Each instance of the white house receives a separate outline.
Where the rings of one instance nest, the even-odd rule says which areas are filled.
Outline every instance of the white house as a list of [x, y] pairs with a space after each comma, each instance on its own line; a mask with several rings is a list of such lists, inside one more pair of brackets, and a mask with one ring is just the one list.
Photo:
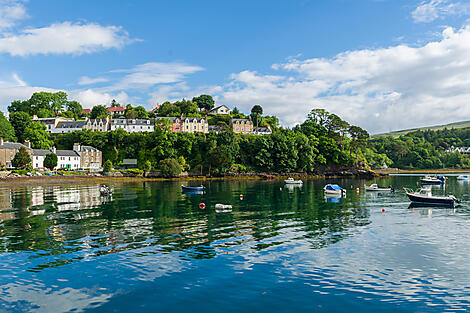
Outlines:
[[58, 150], [54, 147], [48, 150], [40, 149], [33, 149], [33, 159], [32, 157], [33, 168], [44, 168], [44, 160], [47, 154], [54, 153], [57, 155], [58, 160], [57, 164], [56, 169], [67, 169], [74, 170], [79, 169], [81, 164], [80, 155], [78, 152], [71, 150]]
[[231, 110], [226, 106], [225, 105], [221, 105], [219, 106], [214, 108], [208, 112], [208, 114], [215, 115], [226, 115], [230, 114]]
[[121, 118], [117, 119], [112, 119], [111, 122], [111, 131], [118, 129], [122, 129], [129, 133], [138, 132], [153, 132], [154, 130], [154, 124], [151, 120], [145, 119], [128, 119]]

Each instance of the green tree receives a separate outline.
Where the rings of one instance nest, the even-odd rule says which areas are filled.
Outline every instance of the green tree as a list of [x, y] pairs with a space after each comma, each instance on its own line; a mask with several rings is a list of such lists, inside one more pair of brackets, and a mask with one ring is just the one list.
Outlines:
[[256, 125], [256, 128], [258, 128], [260, 123], [263, 112], [263, 110], [261, 106], [259, 105], [254, 105], [251, 110], [251, 114], [253, 121]]
[[50, 139], [50, 135], [46, 131], [46, 127], [43, 123], [31, 121], [25, 129], [23, 134], [24, 140], [30, 140], [32, 148], [37, 149], [49, 149], [53, 145], [53, 141]]
[[16, 136], [16, 137], [19, 142], [24, 142], [24, 139], [23, 134], [31, 119], [29, 114], [25, 112], [19, 111], [18, 112], [14, 112], [10, 113], [10, 122], [14, 129]]
[[151, 171], [152, 169], [152, 165], [150, 161], [151, 160], [148, 160], [144, 163], [143, 168], [144, 173], [147, 173]]
[[108, 117], [109, 116], [109, 112], [105, 106], [101, 105], [98, 105], [93, 107], [91, 112], [90, 114], [90, 118], [93, 119], [104, 119]]
[[357, 163], [358, 155], [358, 151], [360, 147], [360, 144], [366, 141], [369, 137], [369, 135], [367, 131], [357, 126], [350, 126], [349, 130], [348, 131], [351, 137], [353, 142], [353, 146], [356, 152], [356, 161]]
[[112, 99], [111, 103], [111, 107], [120, 107], [120, 104], [114, 99]]
[[44, 167], [48, 168], [48, 169], [52, 170], [57, 166], [58, 162], [58, 158], [56, 154], [54, 153], [50, 153], [46, 155], [44, 159]]
[[107, 160], [104, 164], [103, 168], [103, 172], [108, 172], [112, 171], [113, 167], [113, 165], [111, 161], [109, 160]]
[[211, 169], [215, 169], [217, 173], [225, 173], [232, 166], [233, 162], [233, 160], [231, 152], [228, 147], [224, 146], [219, 146], [211, 149], [208, 156], [209, 158], [209, 162]]
[[20, 169], [24, 168], [29, 164], [31, 163], [31, 159], [25, 147], [21, 146], [19, 150], [15, 155], [12, 161], [12, 164], [14, 168]]
[[161, 175], [164, 177], [174, 177], [178, 175], [182, 172], [182, 169], [180, 164], [177, 159], [172, 158], [168, 158], [160, 161], [160, 165]]
[[66, 107], [67, 111], [69, 111], [73, 113], [73, 117], [76, 119], [78, 119], [82, 114], [83, 108], [79, 102], [75, 101], [69, 101], [68, 103], [67, 101]]
[[199, 108], [200, 109], [205, 109], [208, 111], [209, 111], [214, 108], [215, 101], [214, 100], [211, 95], [204, 95], [204, 94], [197, 97], [193, 97], [192, 102], [196, 104]]
[[16, 141], [17, 137], [15, 135], [15, 130], [13, 126], [11, 124], [5, 117], [1, 111], [0, 113], [0, 137], [1, 137], [6, 141]]

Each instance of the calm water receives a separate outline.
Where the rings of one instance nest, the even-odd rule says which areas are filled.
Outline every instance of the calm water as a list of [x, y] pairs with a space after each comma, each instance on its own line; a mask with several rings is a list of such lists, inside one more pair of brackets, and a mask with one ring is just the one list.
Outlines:
[[[454, 312], [468, 309], [470, 300], [470, 184], [458, 183], [453, 176], [444, 190], [437, 188], [436, 193], [451, 193], [465, 200], [457, 209], [410, 208], [404, 193], [384, 194], [364, 193], [362, 185], [374, 181], [352, 180], [335, 180], [346, 188], [362, 186], [359, 194], [349, 189], [347, 197], [338, 203], [327, 203], [321, 190], [327, 181], [309, 181], [300, 188], [287, 189], [282, 182], [206, 182], [207, 195], [183, 195], [179, 183], [139, 183], [110, 185], [114, 191], [111, 199], [99, 197], [99, 185], [89, 184], [78, 185], [0, 186], [0, 312], [279, 312]], [[413, 187], [419, 178], [395, 176], [378, 180], [379, 184]], [[214, 208], [215, 203], [233, 204], [232, 212], [217, 213]], [[199, 202], [206, 202], [206, 210], [198, 209]]]

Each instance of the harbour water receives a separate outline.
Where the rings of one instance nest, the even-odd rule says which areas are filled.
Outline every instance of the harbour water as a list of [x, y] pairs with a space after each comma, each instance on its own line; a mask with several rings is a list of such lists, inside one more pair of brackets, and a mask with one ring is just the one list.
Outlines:
[[[394, 176], [371, 181], [350, 179], [306, 181], [302, 187], [286, 187], [282, 181], [205, 182], [206, 194], [182, 194], [180, 182], [109, 183], [113, 193], [111, 197], [100, 197], [99, 184], [0, 185], [0, 312], [455, 312], [469, 309], [470, 299], [470, 226], [470, 184], [459, 182], [452, 176], [445, 188], [435, 186], [433, 192], [452, 194], [464, 200], [456, 209], [411, 207], [401, 187], [416, 187], [419, 176]], [[348, 189], [346, 198], [335, 202], [324, 198], [322, 188], [327, 183], [338, 183]], [[362, 185], [375, 182], [396, 187], [396, 193], [366, 193]], [[234, 208], [218, 212], [213, 208], [216, 203], [231, 204]], [[198, 207], [201, 202], [206, 204], [205, 210]]]

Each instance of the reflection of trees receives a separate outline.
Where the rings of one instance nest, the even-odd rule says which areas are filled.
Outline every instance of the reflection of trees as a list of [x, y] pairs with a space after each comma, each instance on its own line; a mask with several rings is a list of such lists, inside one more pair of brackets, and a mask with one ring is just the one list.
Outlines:
[[[294, 240], [308, 240], [315, 249], [341, 240], [357, 227], [369, 223], [368, 212], [354, 209], [360, 197], [353, 194], [340, 204], [324, 204], [322, 187], [318, 183], [308, 182], [300, 189], [291, 192], [279, 190], [280, 184], [276, 182], [243, 181], [239, 182], [206, 182], [207, 193], [203, 195], [182, 195], [180, 182], [149, 183], [145, 182], [119, 184], [112, 186], [113, 194], [111, 198], [101, 198], [97, 185], [43, 187], [43, 203], [39, 199], [31, 200], [32, 188], [18, 188], [11, 191], [13, 208], [17, 208], [15, 219], [4, 222], [6, 235], [1, 238], [0, 251], [39, 250], [46, 261], [35, 269], [58, 266], [85, 258], [123, 251], [145, 248], [145, 253], [165, 253], [180, 251], [183, 258], [213, 258], [219, 253], [241, 247], [260, 250]], [[225, 214], [216, 214], [213, 208], [214, 203], [234, 204], [233, 212]], [[33, 210], [43, 209], [45, 215], [31, 215], [32, 202], [39, 203]], [[198, 205], [201, 201], [208, 204], [207, 210], [200, 210]], [[245, 196], [243, 202], [238, 198], [241, 193]], [[60, 256], [60, 258], [47, 259], [48, 256]], [[42, 194], [36, 190], [36, 195]]]

